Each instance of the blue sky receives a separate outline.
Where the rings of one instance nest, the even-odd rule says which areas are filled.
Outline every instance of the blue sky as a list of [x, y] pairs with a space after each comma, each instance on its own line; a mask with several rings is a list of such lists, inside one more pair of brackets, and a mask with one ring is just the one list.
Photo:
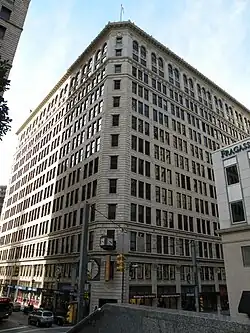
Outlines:
[[[145, 30], [226, 90], [244, 104], [250, 108], [250, 64], [249, 60], [250, 38], [250, 0], [123, 0], [124, 14], [124, 20], [130, 20]], [[95, 0], [91, 1], [83, 0], [32, 0], [11, 73], [11, 90], [6, 94], [13, 119], [13, 129], [0, 143], [0, 184], [7, 184], [11, 169], [12, 159], [17, 143], [15, 132], [29, 114], [30, 110], [34, 109], [56, 83], [70, 65], [108, 22], [119, 20], [121, 2], [116, 0]]]

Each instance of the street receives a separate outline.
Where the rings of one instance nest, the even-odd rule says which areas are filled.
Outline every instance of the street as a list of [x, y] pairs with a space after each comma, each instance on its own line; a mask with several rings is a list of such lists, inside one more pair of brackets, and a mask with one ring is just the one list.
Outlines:
[[62, 327], [55, 325], [54, 324], [52, 328], [38, 328], [34, 326], [28, 325], [27, 320], [28, 322], [28, 317], [21, 312], [13, 312], [9, 319], [4, 321], [0, 324], [0, 333], [27, 333], [31, 332], [38, 333], [43, 333], [47, 332], [56, 333], [66, 333], [69, 329], [71, 327]]

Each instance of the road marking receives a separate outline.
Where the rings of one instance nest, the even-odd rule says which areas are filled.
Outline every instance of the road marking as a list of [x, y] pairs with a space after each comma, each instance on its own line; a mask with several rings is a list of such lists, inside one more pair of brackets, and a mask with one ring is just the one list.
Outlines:
[[6, 332], [15, 331], [13, 330], [28, 328], [28, 326], [20, 326], [18, 327], [12, 328], [0, 330], [0, 332]]
[[[68, 329], [73, 327], [71, 326], [66, 327], [64, 326], [59, 326], [57, 327], [47, 328], [48, 331], [55, 330], [59, 330], [63, 328], [64, 329]], [[30, 329], [25, 331], [19, 332], [22, 333], [28, 333], [32, 331], [33, 332], [41, 331], [41, 328], [35, 329], [34, 330], [31, 326]], [[28, 328], [28, 326], [23, 326], [25, 327], [19, 327], [15, 329], [25, 328]], [[0, 333], [5, 332], [1, 330], [0, 330]], [[66, 333], [65, 331], [64, 333]]]

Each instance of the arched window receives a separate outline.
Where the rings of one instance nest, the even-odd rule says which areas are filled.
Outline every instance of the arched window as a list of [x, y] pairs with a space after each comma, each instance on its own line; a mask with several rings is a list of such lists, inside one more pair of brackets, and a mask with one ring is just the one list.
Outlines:
[[171, 64], [168, 64], [168, 70], [169, 76], [173, 76], [173, 69]]
[[189, 80], [189, 87], [192, 91], [193, 89], [193, 82], [191, 78], [189, 78], [188, 82]]
[[103, 46], [102, 51], [102, 55], [105, 55], [107, 52], [107, 44], [106, 42]]
[[214, 96], [215, 105], [218, 106], [218, 101], [216, 96]]
[[202, 95], [205, 100], [207, 99], [206, 92], [204, 87], [202, 87]]
[[176, 67], [174, 70], [174, 72], [175, 80], [179, 81], [179, 71]]
[[70, 87], [74, 86], [75, 81], [75, 77], [73, 77], [70, 82]]
[[183, 79], [184, 85], [186, 85], [187, 87], [188, 83], [188, 82], [186, 74], [183, 74]]
[[101, 50], [98, 50], [96, 54], [95, 59], [97, 61], [99, 61], [101, 56]]
[[159, 68], [163, 69], [164, 65], [163, 64], [163, 60], [160, 56], [158, 59], [158, 62]]
[[86, 74], [87, 70], [87, 65], [84, 65], [83, 70], [82, 69], [83, 74]]
[[91, 58], [88, 63], [88, 69], [89, 71], [92, 67], [92, 58]]
[[197, 84], [197, 90], [199, 95], [201, 95], [201, 88], [199, 84]]
[[64, 92], [63, 88], [60, 93], [60, 100], [62, 97]]
[[207, 91], [207, 96], [209, 101], [211, 101], [211, 95], [209, 91]]
[[139, 50], [139, 45], [137, 41], [133, 41], [133, 51], [138, 52]]
[[219, 106], [222, 110], [223, 109], [223, 105], [221, 99], [219, 99]]
[[142, 45], [140, 50], [141, 52], [141, 56], [142, 58], [146, 58], [146, 48], [143, 46]]
[[152, 64], [156, 64], [156, 57], [155, 53], [152, 53], [151, 56], [151, 60]]
[[58, 95], [56, 95], [55, 100], [55, 104], [56, 104], [58, 99]]

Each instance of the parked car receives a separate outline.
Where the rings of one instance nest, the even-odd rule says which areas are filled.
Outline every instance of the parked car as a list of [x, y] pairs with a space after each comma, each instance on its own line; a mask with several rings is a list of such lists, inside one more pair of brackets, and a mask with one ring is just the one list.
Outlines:
[[54, 317], [52, 311], [42, 310], [39, 309], [30, 313], [28, 316], [28, 324], [32, 325], [33, 324], [37, 326], [38, 327], [44, 326], [49, 327], [51, 327], [54, 321]]

